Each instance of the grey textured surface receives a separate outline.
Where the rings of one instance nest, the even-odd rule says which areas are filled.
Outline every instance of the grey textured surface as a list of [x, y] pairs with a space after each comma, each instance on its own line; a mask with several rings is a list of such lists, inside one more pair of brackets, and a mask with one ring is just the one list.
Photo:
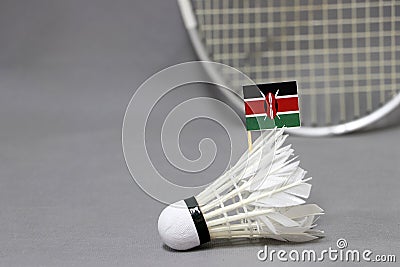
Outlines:
[[[0, 266], [170, 266], [225, 265], [236, 266], [263, 265], [271, 263], [257, 261], [256, 253], [266, 242], [276, 249], [313, 249], [320, 250], [335, 246], [337, 238], [346, 238], [351, 248], [370, 249], [377, 253], [390, 253], [399, 256], [400, 238], [399, 180], [400, 167], [399, 126], [339, 137], [318, 139], [290, 137], [296, 151], [301, 156], [302, 164], [314, 178], [311, 201], [320, 204], [327, 212], [319, 222], [319, 228], [326, 230], [326, 237], [315, 242], [297, 245], [266, 241], [246, 242], [236, 245], [229, 243], [215, 243], [193, 251], [182, 253], [174, 252], [163, 246], [156, 230], [157, 218], [164, 205], [155, 201], [140, 190], [131, 178], [124, 162], [121, 146], [121, 129], [124, 112], [129, 99], [137, 87], [152, 74], [170, 65], [196, 59], [182, 24], [175, 1], [121, 1], [89, 0], [53, 1], [1, 0], [0, 5], [0, 148]], [[200, 135], [209, 131], [206, 125], [190, 130]], [[190, 138], [185, 137], [184, 150], [192, 148]], [[397, 114], [393, 119], [400, 121]]]

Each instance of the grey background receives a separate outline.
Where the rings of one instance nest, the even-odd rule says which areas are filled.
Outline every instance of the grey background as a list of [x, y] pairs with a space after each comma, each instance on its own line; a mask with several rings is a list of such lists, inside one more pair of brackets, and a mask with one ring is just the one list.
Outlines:
[[[182, 24], [175, 0], [164, 1], [47, 0], [0, 0], [0, 7], [0, 210], [0, 266], [150, 266], [167, 265], [174, 266], [221, 265], [242, 266], [272, 264], [257, 262], [256, 253], [265, 243], [276, 249], [326, 249], [331, 245], [334, 249], [337, 238], [346, 238], [350, 248], [399, 255], [400, 240], [399, 221], [400, 150], [398, 140], [400, 129], [397, 125], [378, 130], [338, 137], [314, 139], [295, 137], [289, 137], [304, 166], [314, 178], [311, 201], [320, 204], [327, 212], [319, 221], [319, 228], [326, 230], [326, 238], [306, 244], [287, 244], [265, 240], [238, 244], [216, 243], [185, 253], [174, 252], [163, 246], [156, 229], [158, 215], [165, 206], [145, 194], [132, 179], [125, 165], [121, 145], [121, 129], [124, 112], [130, 98], [138, 86], [152, 74], [170, 65], [196, 59]], [[222, 141], [222, 155], [227, 144], [222, 130], [206, 122], [200, 122], [200, 126], [192, 126], [182, 138], [183, 150], [190, 154], [199, 137], [215, 130], [216, 143]], [[392, 119], [399, 122], [399, 114], [393, 114]], [[218, 163], [223, 168], [226, 161], [222, 160]]]

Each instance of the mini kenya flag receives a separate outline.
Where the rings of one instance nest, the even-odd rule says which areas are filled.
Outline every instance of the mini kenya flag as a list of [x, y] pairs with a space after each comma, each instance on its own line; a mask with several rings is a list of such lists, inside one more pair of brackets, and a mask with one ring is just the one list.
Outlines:
[[298, 100], [297, 85], [297, 81], [289, 81], [287, 82], [252, 85], [243, 86], [246, 120], [246, 126], [248, 131], [267, 129], [272, 129], [276, 127], [280, 128], [285, 127], [300, 127], [300, 117]]

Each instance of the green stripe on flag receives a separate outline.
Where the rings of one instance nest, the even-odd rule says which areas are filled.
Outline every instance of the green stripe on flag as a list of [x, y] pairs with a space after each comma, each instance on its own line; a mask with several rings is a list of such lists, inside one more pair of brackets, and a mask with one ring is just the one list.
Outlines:
[[273, 129], [275, 126], [275, 121], [265, 116], [258, 116], [256, 117], [246, 117], [246, 123], [247, 129], [248, 131], [264, 129]]
[[246, 117], [246, 126], [248, 131], [266, 129], [272, 129], [275, 127], [281, 128], [285, 126], [286, 127], [296, 127], [300, 126], [300, 117], [299, 113], [293, 113], [289, 114], [282, 114], [280, 115], [275, 117], [274, 120], [271, 119], [266, 116]]

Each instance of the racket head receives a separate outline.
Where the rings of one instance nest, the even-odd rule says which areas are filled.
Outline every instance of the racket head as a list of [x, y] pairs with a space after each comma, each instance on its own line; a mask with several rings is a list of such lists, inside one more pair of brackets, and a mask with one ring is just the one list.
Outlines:
[[[302, 127], [286, 131], [299, 135], [320, 136], [348, 133], [363, 128], [382, 119], [400, 104], [399, 83], [400, 61], [400, 2], [393, 0], [367, 1], [355, 1], [341, 0], [325, 2], [320, 0], [308, 1], [300, 1], [222, 0], [218, 1], [204, 0], [178, 0], [184, 23], [200, 60], [220, 62], [239, 69], [247, 75], [256, 83], [280, 82], [287, 80], [298, 80], [302, 121]], [[230, 98], [237, 106], [242, 101]], [[237, 84], [232, 80], [233, 87], [238, 88]]]

